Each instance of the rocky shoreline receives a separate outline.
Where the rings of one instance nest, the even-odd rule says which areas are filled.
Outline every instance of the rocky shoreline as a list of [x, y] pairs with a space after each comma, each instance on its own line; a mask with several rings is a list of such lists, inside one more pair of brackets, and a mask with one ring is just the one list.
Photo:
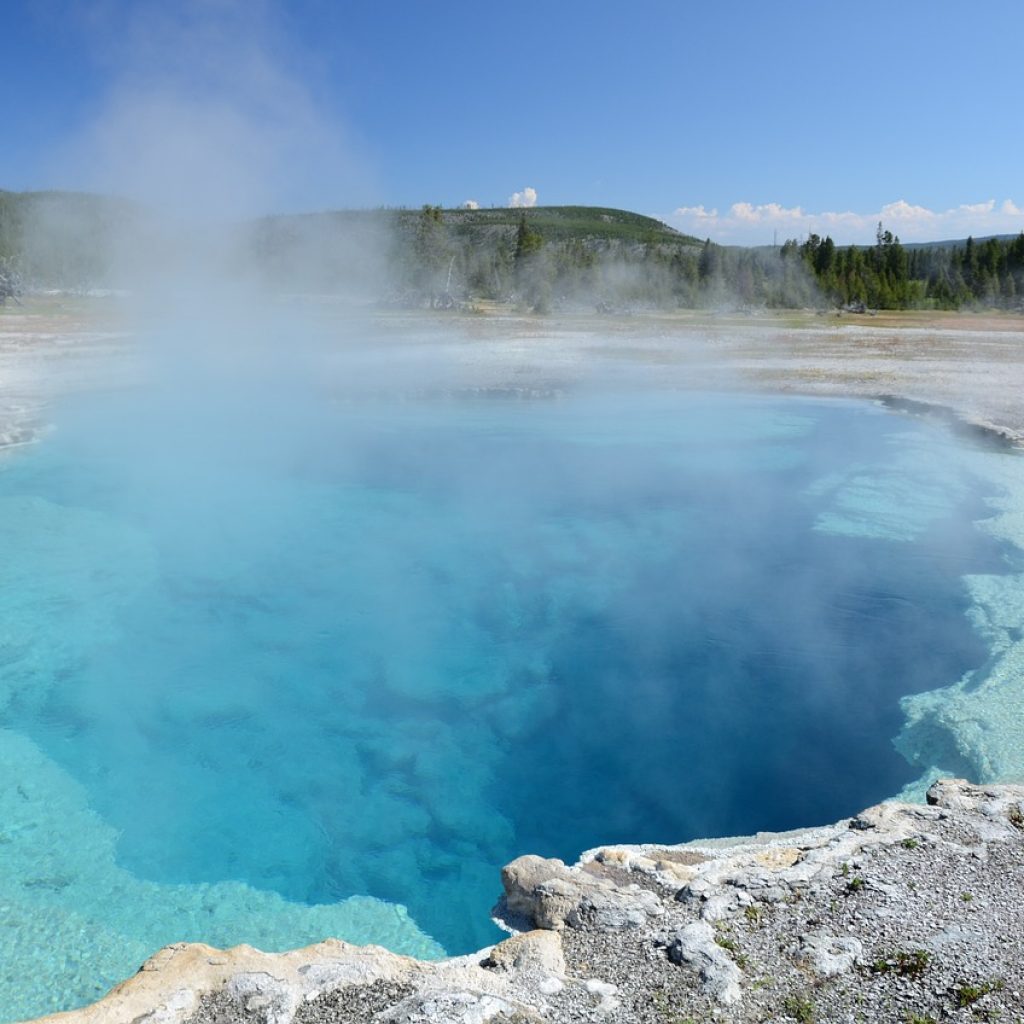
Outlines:
[[832, 826], [742, 839], [698, 841], [676, 846], [615, 846], [589, 851], [573, 866], [532, 856], [521, 857], [502, 870], [503, 896], [495, 913], [522, 932], [474, 954], [433, 964], [332, 940], [285, 954], [265, 954], [244, 945], [224, 952], [201, 944], [173, 944], [153, 956], [136, 975], [89, 1008], [42, 1018], [49, 1024], [314, 1024], [321, 1022], [460, 1022], [623, 1022], [679, 1024], [689, 1021], [908, 1022], [1017, 1020], [1024, 1010], [1024, 785], [975, 786], [959, 780], [939, 780], [929, 789], [927, 804], [884, 803]]

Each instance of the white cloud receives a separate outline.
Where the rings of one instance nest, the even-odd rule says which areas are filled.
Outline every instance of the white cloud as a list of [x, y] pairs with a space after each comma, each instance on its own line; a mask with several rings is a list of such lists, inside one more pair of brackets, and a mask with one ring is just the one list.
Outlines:
[[883, 205], [878, 218], [884, 222], [897, 221], [911, 223], [922, 223], [934, 221], [937, 215], [927, 208], [910, 204], [901, 199], [895, 202]]
[[535, 207], [537, 200], [537, 192], [534, 188], [527, 186], [520, 192], [515, 192], [509, 197], [508, 206], [515, 208], [526, 208]]
[[709, 211], [702, 205], [692, 207], [680, 207], [675, 212], [675, 216], [682, 217], [689, 217], [698, 220], [717, 220], [718, 216], [717, 207]]
[[480, 209], [478, 200], [472, 199], [466, 199], [462, 204], [463, 209], [472, 210], [476, 210]]
[[995, 199], [986, 202], [970, 205], [961, 205], [959, 209], [964, 212], [971, 213], [986, 214], [991, 212], [995, 207]]
[[733, 204], [730, 208], [730, 217], [738, 221], [752, 223], [768, 223], [783, 222], [803, 217], [803, 212], [800, 207], [788, 209], [776, 203], [771, 203], [757, 206], [744, 202]]
[[1024, 210], [1009, 198], [999, 204], [993, 199], [937, 211], [910, 203], [901, 198], [873, 212], [838, 211], [809, 212], [798, 206], [788, 208], [776, 203], [757, 204], [738, 202], [731, 205], [726, 213], [720, 215], [717, 208], [707, 209], [704, 205], [678, 207], [666, 220], [682, 231], [724, 243], [747, 244], [768, 244], [774, 239], [802, 238], [811, 233], [830, 234], [839, 244], [872, 243], [879, 221], [905, 241], [937, 241], [947, 238], [1019, 232], [1024, 228]]

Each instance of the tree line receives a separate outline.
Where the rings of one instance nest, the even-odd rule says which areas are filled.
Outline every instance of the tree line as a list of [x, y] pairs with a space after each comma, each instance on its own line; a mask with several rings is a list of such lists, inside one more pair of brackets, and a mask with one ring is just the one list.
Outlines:
[[502, 224], [477, 225], [465, 217], [453, 218], [439, 206], [424, 206], [415, 218], [407, 218], [396, 223], [388, 263], [393, 293], [405, 303], [447, 304], [453, 293], [458, 300], [488, 299], [543, 312], [551, 308], [710, 307], [736, 304], [779, 307], [816, 305], [817, 292], [813, 277], [801, 261], [786, 261], [755, 250], [732, 249], [680, 235], [661, 225], [662, 231], [634, 234], [606, 231], [604, 222], [577, 223], [576, 232], [556, 231], [535, 211], [524, 211]]
[[789, 239], [780, 250], [782, 260], [801, 263], [812, 273], [823, 295], [837, 305], [857, 305], [885, 309], [958, 309], [969, 305], [1019, 309], [1024, 308], [1024, 232], [1011, 239], [990, 238], [977, 243], [969, 236], [963, 244], [906, 247], [879, 223], [874, 247], [837, 247], [831, 237], [812, 234], [802, 243]]
[[[705, 308], [812, 308], [955, 309], [972, 306], [1024, 309], [1024, 236], [909, 247], [879, 223], [874, 245], [840, 247], [827, 235], [788, 240], [780, 247], [733, 248], [683, 235], [653, 219], [624, 211], [585, 207], [467, 210], [428, 205], [418, 209], [343, 211], [266, 218], [234, 226], [241, 264], [274, 291], [349, 292], [404, 306], [448, 308], [484, 299], [542, 312], [552, 309]], [[143, 212], [123, 201], [81, 194], [0, 192], [0, 302], [22, 289], [120, 287], [118, 264], [111, 258], [117, 238], [146, 235]]]
[[451, 226], [442, 207], [426, 206], [413, 226], [398, 234], [391, 264], [397, 286], [439, 294], [457, 288], [463, 296], [515, 302], [542, 312], [554, 304], [586, 303], [699, 308], [714, 307], [932, 309], [953, 310], [971, 306], [1024, 309], [1024, 231], [1017, 237], [928, 246], [905, 246], [879, 223], [874, 246], [837, 246], [830, 236], [809, 235], [803, 242], [791, 238], [778, 248], [728, 247], [681, 237], [677, 245], [660, 238], [643, 241], [608, 240], [595, 233], [549, 239], [527, 211], [520, 213], [517, 226], [483, 236]]

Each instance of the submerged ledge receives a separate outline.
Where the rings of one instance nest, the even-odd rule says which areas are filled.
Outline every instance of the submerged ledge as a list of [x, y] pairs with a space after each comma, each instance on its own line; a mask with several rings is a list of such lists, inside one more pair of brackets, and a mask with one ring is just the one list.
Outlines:
[[959, 780], [941, 780], [929, 788], [927, 805], [886, 802], [831, 826], [737, 839], [701, 840], [675, 846], [611, 846], [589, 851], [573, 866], [532, 856], [521, 857], [502, 870], [503, 897], [495, 912], [524, 931], [474, 954], [434, 963], [333, 940], [282, 954], [266, 954], [245, 945], [224, 951], [200, 944], [171, 944], [147, 961], [135, 976], [88, 1008], [40, 1018], [48, 1024], [312, 1024], [317, 1021], [550, 1022], [587, 1020], [653, 1022], [694, 1018], [735, 1022], [771, 1019], [844, 1020], [854, 1012], [885, 1021], [954, 1017], [967, 1008], [989, 1020], [1019, 1009], [1024, 983], [1024, 905], [1017, 880], [1024, 877], [1024, 785], [974, 786]]
[[978, 443], [1001, 452], [1014, 452], [1024, 450], [1024, 432], [963, 413], [952, 406], [910, 399], [897, 394], [878, 394], [875, 399], [885, 408], [898, 413], [927, 419], [941, 423], [955, 435], [969, 442]]

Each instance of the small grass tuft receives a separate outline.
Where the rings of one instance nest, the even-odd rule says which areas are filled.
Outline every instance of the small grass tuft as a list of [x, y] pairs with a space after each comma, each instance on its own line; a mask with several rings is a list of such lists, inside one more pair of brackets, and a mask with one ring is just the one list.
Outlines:
[[760, 924], [763, 918], [763, 910], [760, 906], [754, 905], [749, 905], [744, 908], [744, 916], [749, 923], [756, 925]]
[[931, 954], [925, 950], [918, 949], [910, 951], [901, 950], [880, 958], [873, 963], [871, 969], [874, 974], [895, 974], [901, 977], [919, 978], [931, 962]]
[[957, 1007], [961, 1009], [971, 1007], [985, 996], [993, 992], [1000, 991], [1004, 988], [1004, 982], [1000, 979], [994, 979], [977, 984], [962, 983], [954, 991]]
[[810, 1000], [805, 997], [793, 995], [786, 998], [783, 1003], [783, 1010], [785, 1014], [793, 1018], [801, 1024], [813, 1024], [814, 1016], [814, 1008]]

